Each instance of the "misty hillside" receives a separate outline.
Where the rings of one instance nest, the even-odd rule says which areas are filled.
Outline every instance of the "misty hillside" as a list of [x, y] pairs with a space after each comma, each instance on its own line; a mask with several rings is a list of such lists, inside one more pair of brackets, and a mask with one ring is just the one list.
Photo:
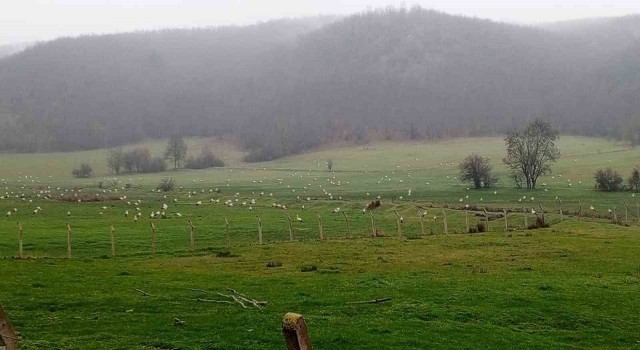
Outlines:
[[640, 29], [640, 18], [634, 17], [529, 28], [414, 9], [377, 11], [341, 19], [324, 17], [308, 19], [275, 21], [247, 27], [146, 32], [61, 39], [38, 45], [0, 61], [0, 149], [21, 151], [64, 150], [113, 146], [150, 137], [233, 134], [250, 152], [249, 160], [270, 159], [336, 140], [363, 142], [376, 138], [424, 138], [492, 134], [499, 133], [534, 117], [548, 118], [565, 133], [637, 139], [640, 83], [640, 44], [636, 35]]

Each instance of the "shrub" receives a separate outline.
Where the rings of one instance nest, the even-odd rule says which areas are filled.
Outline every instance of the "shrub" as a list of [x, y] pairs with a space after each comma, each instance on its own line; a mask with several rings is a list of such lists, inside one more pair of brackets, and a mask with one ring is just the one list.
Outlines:
[[79, 166], [81, 167], [72, 170], [72, 175], [77, 178], [88, 178], [92, 176], [93, 176], [93, 170], [91, 166], [85, 163], [84, 163]]
[[596, 183], [595, 186], [597, 190], [601, 191], [612, 192], [619, 191], [623, 189], [623, 178], [619, 173], [609, 168], [597, 170], [594, 175]]
[[198, 157], [190, 157], [186, 162], [185, 167], [189, 169], [204, 169], [214, 167], [222, 167], [225, 165], [223, 161], [216, 157], [210, 149], [204, 148], [201, 153]]
[[141, 164], [140, 169], [139, 171], [143, 173], [154, 173], [166, 171], [167, 167], [166, 163], [164, 159], [160, 157], [156, 157], [147, 160], [143, 163]]
[[629, 188], [630, 191], [636, 192], [640, 191], [640, 170], [636, 166], [632, 171], [631, 175], [628, 180]]
[[492, 173], [492, 169], [489, 158], [473, 153], [466, 157], [460, 165], [459, 164], [460, 172], [459, 177], [461, 182], [471, 182], [476, 189], [484, 187], [487, 188], [497, 183], [498, 179]]
[[176, 184], [174, 179], [172, 178], [163, 178], [157, 186], [156, 189], [165, 192], [169, 192], [174, 190]]

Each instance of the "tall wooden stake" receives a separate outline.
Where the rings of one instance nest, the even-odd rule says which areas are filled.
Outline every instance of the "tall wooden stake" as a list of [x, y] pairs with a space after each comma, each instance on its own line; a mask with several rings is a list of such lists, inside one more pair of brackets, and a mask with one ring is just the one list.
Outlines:
[[194, 228], [193, 224], [191, 220], [188, 220], [188, 222], [190, 230], [190, 247], [191, 251], [195, 251], [195, 245], [194, 232]]
[[420, 219], [421, 228], [421, 232], [423, 236], [427, 234], [425, 232], [424, 219], [425, 214], [426, 216], [426, 212], [427, 211], [423, 212], [420, 210], [418, 210], [419, 219]]
[[560, 220], [562, 223], [563, 219], [563, 209], [562, 204], [563, 206], [562, 200], [559, 200], [559, 208]]
[[444, 219], [444, 233], [447, 234], [448, 234], [448, 221], [447, 216], [445, 210], [442, 210], [443, 215]]
[[543, 209], [542, 205], [539, 205], [540, 210], [542, 219], [543, 224], [544, 223], [546, 223], [545, 219], [544, 208]]
[[347, 229], [347, 238], [350, 239], [352, 238], [352, 235], [349, 220], [348, 215], [344, 211], [342, 212], [345, 218], [346, 225]]
[[260, 217], [256, 216], [258, 224], [258, 231], [259, 245], [262, 245], [263, 243], [263, 238], [262, 223]]
[[628, 223], [628, 206], [626, 202], [627, 201], [623, 201], [625, 208], [625, 222]]
[[469, 221], [468, 212], [467, 210], [463, 211], [465, 212], [465, 217], [466, 229], [466, 233], [470, 233], [470, 228]]
[[156, 228], [153, 222], [151, 222], [150, 225], [152, 233], [151, 242], [152, 253], [155, 255], [156, 253]]
[[18, 222], [18, 226], [19, 236], [18, 238], [19, 242], [19, 250], [18, 254], [21, 259], [24, 258], [23, 253], [23, 228], [21, 224], [21, 223]]
[[293, 241], [293, 234], [292, 225], [292, 221], [291, 217], [287, 214], [286, 215], [288, 222], [289, 236], [290, 234], [290, 241]]
[[489, 216], [487, 211], [485, 210], [487, 209], [483, 209], [485, 215], [486, 227], [486, 231], [488, 232], [490, 231], [489, 222]]
[[377, 232], [376, 228], [375, 221], [373, 214], [369, 211], [368, 213], [369, 213], [371, 219], [372, 231], [372, 237], [377, 237]]
[[14, 330], [1, 304], [0, 306], [0, 349], [13, 350], [18, 350], [18, 335]]
[[71, 237], [72, 233], [71, 228], [69, 223], [66, 224], [67, 228], [67, 257], [69, 260], [72, 256], [71, 245]]
[[229, 226], [229, 222], [226, 216], [225, 219], [225, 227], [226, 245], [228, 249], [230, 246], [230, 241]]
[[509, 231], [508, 230], [508, 214], [506, 209], [503, 209], [504, 216], [505, 228], [505, 232]]
[[579, 201], [578, 219], [579, 220], [580, 220], [582, 209], [582, 203], [583, 202]]
[[319, 213], [316, 213], [318, 218], [319, 226], [319, 232], [320, 240], [324, 240], [324, 235], [322, 221], [321, 217]]
[[112, 257], [115, 257], [115, 231], [114, 227], [112, 223], [110, 223], [110, 229], [111, 247], [111, 253]]
[[527, 210], [524, 206], [523, 208], [524, 220], [524, 228], [527, 229], [528, 227], [528, 223]]
[[396, 211], [394, 211], [396, 216], [397, 225], [397, 229], [398, 237], [401, 238], [402, 238], [402, 235], [401, 222], [399, 213]]

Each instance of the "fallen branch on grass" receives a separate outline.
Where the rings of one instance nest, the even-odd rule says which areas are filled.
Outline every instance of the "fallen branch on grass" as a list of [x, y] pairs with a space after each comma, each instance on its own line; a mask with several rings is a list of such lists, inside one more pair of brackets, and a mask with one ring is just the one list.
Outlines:
[[[230, 288], [225, 289], [231, 293], [229, 294], [225, 294], [218, 292], [215, 294], [225, 298], [231, 299], [234, 301], [226, 300], [215, 300], [199, 298], [195, 299], [188, 299], [200, 302], [218, 303], [233, 304], [237, 304], [245, 308], [250, 308], [246, 305], [250, 305], [260, 310], [263, 310], [263, 307], [269, 303], [266, 301], [259, 301], [255, 299], [250, 298], [243, 294], [238, 292], [234, 289]], [[205, 290], [199, 289], [187, 289], [193, 292], [207, 294], [211, 292]]]
[[144, 291], [140, 289], [135, 289], [135, 291], [136, 291], [142, 295], [145, 296], [154, 296], [152, 295], [151, 294]]
[[371, 300], [365, 301], [359, 301], [346, 303], [349, 304], [378, 304], [383, 303], [389, 301], [393, 300], [392, 299], [391, 297], [386, 297], [384, 298]]

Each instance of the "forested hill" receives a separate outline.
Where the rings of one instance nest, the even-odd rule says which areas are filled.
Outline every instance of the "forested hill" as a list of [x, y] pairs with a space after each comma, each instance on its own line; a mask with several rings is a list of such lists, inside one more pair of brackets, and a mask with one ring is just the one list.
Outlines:
[[270, 159], [335, 140], [363, 142], [373, 138], [419, 138], [495, 134], [537, 116], [548, 119], [564, 132], [597, 136], [637, 138], [639, 120], [640, 65], [639, 17], [626, 17], [601, 21], [564, 23], [536, 28], [447, 15], [426, 9], [376, 11], [344, 18], [318, 18], [276, 21], [245, 27], [147, 32], [62, 39], [40, 44], [0, 61], [0, 149], [26, 151], [113, 146], [149, 137], [165, 137], [171, 134], [196, 135], [235, 134], [250, 152], [249, 160]]

